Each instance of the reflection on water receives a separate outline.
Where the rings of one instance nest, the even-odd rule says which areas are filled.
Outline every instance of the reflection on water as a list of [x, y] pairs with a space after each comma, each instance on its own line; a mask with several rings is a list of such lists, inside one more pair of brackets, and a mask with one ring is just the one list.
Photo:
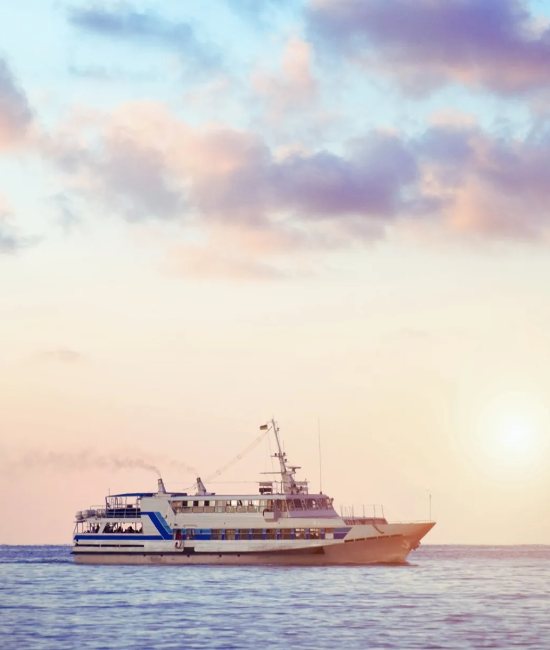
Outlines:
[[92, 566], [72, 564], [68, 547], [0, 547], [0, 648], [149, 648], [435, 648], [550, 648], [550, 547], [525, 546], [514, 547], [425, 546], [410, 556], [409, 565], [361, 567], [252, 567]]

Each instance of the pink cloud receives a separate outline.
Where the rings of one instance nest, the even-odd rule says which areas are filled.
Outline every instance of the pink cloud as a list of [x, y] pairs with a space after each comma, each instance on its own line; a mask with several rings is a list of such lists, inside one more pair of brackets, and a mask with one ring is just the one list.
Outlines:
[[306, 108], [316, 99], [318, 90], [312, 67], [312, 53], [310, 44], [299, 37], [292, 37], [288, 42], [283, 53], [280, 69], [275, 73], [264, 70], [257, 70], [252, 79], [253, 87], [266, 104], [272, 118], [279, 119], [286, 113]]
[[442, 198], [442, 207], [439, 219], [451, 229], [466, 234], [475, 234], [494, 239], [545, 239], [550, 229], [547, 208], [550, 198], [550, 171], [545, 163], [550, 147], [550, 134], [542, 133], [522, 139], [502, 139], [486, 133], [474, 126], [446, 126], [431, 128], [416, 145], [425, 178], [430, 178], [431, 190]]

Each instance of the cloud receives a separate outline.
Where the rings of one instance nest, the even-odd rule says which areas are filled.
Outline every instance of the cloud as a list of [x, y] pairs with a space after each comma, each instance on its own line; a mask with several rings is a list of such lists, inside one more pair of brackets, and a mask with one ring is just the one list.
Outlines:
[[375, 130], [353, 140], [337, 152], [321, 148], [280, 153], [272, 149], [258, 134], [221, 126], [195, 127], [154, 103], [134, 103], [89, 124], [92, 135], [79, 140], [68, 133], [53, 134], [44, 152], [55, 159], [74, 187], [87, 201], [99, 201], [104, 211], [133, 221], [173, 219], [209, 235], [206, 245], [183, 245], [173, 256], [183, 271], [196, 274], [268, 275], [280, 272], [270, 261], [303, 250], [338, 248], [378, 239], [406, 223], [417, 229], [436, 227], [451, 238], [455, 236], [533, 240], [546, 238], [549, 231], [550, 169], [546, 163], [550, 149], [550, 131], [539, 130], [522, 139], [498, 137], [467, 121], [434, 124], [413, 138], [398, 132]]
[[527, 3], [520, 0], [396, 0], [344, 0], [312, 0], [306, 14], [311, 36], [322, 47], [328, 47], [331, 51], [362, 62], [369, 71], [380, 72], [394, 77], [404, 90], [414, 94], [421, 94], [448, 83], [456, 83], [470, 87], [481, 88], [504, 95], [521, 94], [548, 88], [550, 84], [550, 27], [541, 25], [529, 11]]
[[50, 197], [51, 202], [58, 214], [58, 222], [62, 229], [67, 233], [71, 232], [77, 225], [81, 223], [81, 219], [73, 207], [70, 197], [63, 193], [58, 193]]
[[130, 126], [136, 116], [128, 115], [127, 123], [124, 110], [118, 120], [104, 122], [96, 115], [76, 115], [57, 131], [44, 135], [39, 145], [43, 155], [65, 173], [69, 183], [58, 206], [67, 217], [73, 214], [69, 207], [70, 195], [75, 193], [90, 202], [102, 204], [107, 214], [118, 214], [130, 221], [141, 221], [149, 219], [169, 219], [181, 215], [184, 203], [182, 189], [178, 184], [180, 179], [170, 174], [160, 141], [152, 131], [149, 137], [143, 137]]
[[11, 211], [7, 199], [0, 194], [0, 255], [5, 254], [13, 254], [33, 243], [33, 240], [19, 236], [16, 230], [10, 222], [10, 215]]
[[24, 246], [24, 241], [17, 237], [12, 229], [8, 225], [3, 223], [0, 220], [0, 254], [14, 253]]
[[72, 62], [68, 67], [68, 71], [71, 76], [88, 81], [109, 82], [118, 82], [123, 81], [126, 83], [136, 83], [149, 82], [156, 79], [159, 75], [150, 70], [135, 71], [115, 66], [110, 66], [93, 64], [89, 65], [80, 65]]
[[93, 4], [83, 7], [71, 9], [69, 15], [69, 21], [75, 26], [87, 32], [103, 37], [137, 43], [141, 46], [163, 47], [178, 53], [181, 59], [190, 68], [212, 69], [220, 66], [220, 58], [211, 45], [205, 44], [198, 39], [194, 28], [186, 22], [173, 22], [152, 11], [139, 11], [124, 3], [119, 3], [114, 6], [110, 4], [100, 6]]
[[17, 143], [23, 139], [32, 120], [32, 113], [26, 96], [24, 92], [17, 84], [7, 64], [4, 60], [0, 59], [0, 150], [11, 146]]
[[273, 264], [262, 260], [260, 256], [249, 253], [245, 256], [240, 248], [228, 250], [227, 246], [213, 246], [209, 242], [206, 246], [192, 245], [181, 246], [172, 250], [169, 255], [168, 266], [171, 271], [179, 275], [204, 279], [215, 279], [220, 278], [236, 280], [260, 280], [281, 279], [285, 274]]
[[158, 151], [119, 132], [115, 132], [108, 135], [100, 154], [88, 160], [88, 173], [93, 185], [92, 191], [99, 189], [105, 202], [119, 209], [128, 219], [137, 221], [153, 217], [169, 218], [181, 214], [183, 202], [182, 194], [172, 184], [166, 165]]
[[46, 362], [56, 362], [64, 364], [74, 364], [80, 362], [84, 359], [83, 355], [77, 351], [67, 348], [57, 348], [39, 352], [36, 356], [38, 360]]
[[311, 106], [317, 96], [317, 83], [312, 70], [312, 56], [310, 44], [297, 37], [292, 37], [287, 43], [283, 53], [280, 69], [276, 74], [262, 70], [255, 73], [252, 79], [252, 85], [256, 91], [266, 103], [273, 118], [280, 119], [290, 112], [304, 109]]
[[431, 184], [430, 191], [440, 196], [442, 208], [440, 218], [447, 227], [454, 231], [497, 239], [546, 240], [550, 231], [550, 220], [547, 209], [550, 199], [550, 168], [545, 164], [550, 150], [550, 130], [534, 133], [523, 139], [506, 139], [491, 135], [474, 126], [443, 125], [430, 128], [414, 145], [423, 171], [424, 181]]

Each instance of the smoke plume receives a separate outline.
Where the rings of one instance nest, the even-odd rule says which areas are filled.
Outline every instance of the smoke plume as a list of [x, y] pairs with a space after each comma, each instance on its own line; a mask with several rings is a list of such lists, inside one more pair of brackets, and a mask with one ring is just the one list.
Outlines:
[[185, 472], [194, 476], [198, 475], [196, 469], [178, 460], [170, 459], [160, 460], [155, 458], [155, 464], [143, 458], [142, 455], [112, 452], [103, 454], [89, 450], [71, 451], [55, 451], [31, 450], [12, 457], [7, 453], [2, 453], [0, 463], [4, 471], [19, 471], [43, 469], [48, 469], [62, 471], [80, 471], [92, 469], [99, 469], [115, 471], [131, 469], [141, 469], [153, 472], [160, 478], [161, 472], [158, 465], [168, 466], [176, 470]]

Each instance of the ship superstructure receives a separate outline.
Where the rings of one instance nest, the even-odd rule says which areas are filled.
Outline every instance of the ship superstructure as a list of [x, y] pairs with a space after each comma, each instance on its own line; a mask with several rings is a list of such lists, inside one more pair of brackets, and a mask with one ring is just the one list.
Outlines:
[[301, 565], [401, 563], [433, 526], [435, 522], [390, 523], [383, 517], [343, 517], [335, 511], [332, 498], [322, 493], [310, 493], [307, 482], [294, 479], [298, 466], [290, 466], [280, 443], [278, 425], [273, 421], [261, 428], [273, 433], [277, 448], [275, 456], [279, 463], [280, 481], [260, 481], [258, 493], [221, 495], [209, 492], [201, 479], [197, 477], [195, 494], [167, 491], [161, 478], [155, 492], [122, 493], [106, 497], [104, 506], [91, 508], [77, 513], [72, 553], [76, 561], [90, 563], [261, 564], [297, 564]]

